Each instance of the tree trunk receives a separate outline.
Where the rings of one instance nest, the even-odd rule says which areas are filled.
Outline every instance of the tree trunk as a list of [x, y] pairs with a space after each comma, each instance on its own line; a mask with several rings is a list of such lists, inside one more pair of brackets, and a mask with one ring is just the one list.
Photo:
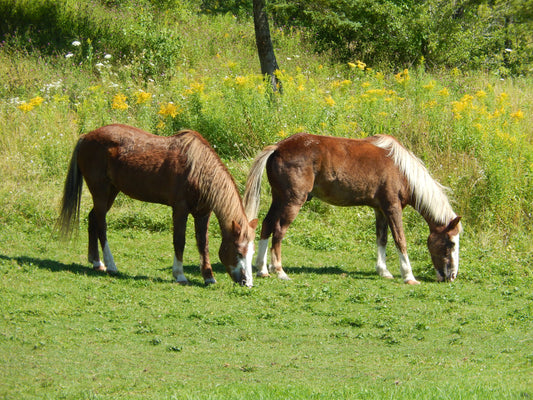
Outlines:
[[281, 93], [281, 83], [276, 77], [274, 72], [279, 69], [274, 52], [272, 43], [267, 15], [265, 9], [265, 0], [253, 0], [253, 10], [254, 22], [256, 41], [261, 68], [261, 73], [264, 75], [268, 75], [274, 92], [279, 90]]

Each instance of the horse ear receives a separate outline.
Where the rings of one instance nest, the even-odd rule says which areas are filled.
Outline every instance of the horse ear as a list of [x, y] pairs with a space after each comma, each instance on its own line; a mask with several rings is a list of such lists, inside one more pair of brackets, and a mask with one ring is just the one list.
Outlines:
[[258, 219], [256, 218], [249, 222], [249, 226], [254, 230], [257, 228], [258, 224]]
[[449, 223], [445, 230], [445, 232], [447, 232], [451, 231], [456, 228], [460, 221], [462, 217], [461, 216], [457, 216]]
[[232, 232], [235, 237], [236, 237], [240, 236], [242, 229], [240, 225], [236, 221], [232, 221]]

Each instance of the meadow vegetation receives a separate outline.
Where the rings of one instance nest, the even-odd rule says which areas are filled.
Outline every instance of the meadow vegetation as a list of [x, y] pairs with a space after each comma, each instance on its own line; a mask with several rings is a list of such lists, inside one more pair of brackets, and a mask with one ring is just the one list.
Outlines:
[[[533, 247], [531, 243], [533, 208], [533, 82], [530, 75], [501, 78], [497, 73], [456, 68], [427, 70], [425, 60], [393, 69], [356, 59], [338, 62], [314, 53], [301, 28], [272, 30], [284, 93], [273, 93], [259, 74], [252, 20], [230, 14], [199, 13], [200, 2], [154, 1], [0, 0], [2, 39], [0, 46], [0, 288], [0, 348], [2, 352], [0, 396], [7, 398], [250, 398], [376, 398], [523, 398], [532, 397], [533, 341], [532, 311]], [[287, 235], [283, 256], [292, 281], [258, 280], [252, 290], [233, 286], [219, 264], [214, 265], [219, 284], [205, 288], [198, 271], [191, 222], [186, 250], [186, 271], [193, 285], [186, 287], [171, 284], [171, 210], [119, 196], [108, 217], [110, 241], [121, 274], [114, 278], [93, 273], [86, 261], [86, 216], [92, 202], [84, 189], [80, 235], [69, 245], [58, 241], [53, 229], [70, 154], [80, 134], [112, 122], [130, 124], [163, 136], [187, 127], [201, 132], [225, 161], [242, 191], [251, 160], [262, 147], [299, 131], [357, 138], [380, 133], [392, 134], [420, 157], [437, 180], [449, 188], [454, 209], [464, 221], [459, 279], [454, 284], [436, 284], [425, 242], [428, 228], [417, 213], [408, 209], [404, 215], [409, 252], [415, 275], [424, 282], [419, 288], [406, 288], [399, 280], [383, 282], [374, 274], [375, 248], [373, 213], [365, 209], [338, 209], [313, 200], [306, 204]], [[220, 238], [216, 222], [209, 228], [214, 250]], [[269, 205], [268, 187], [264, 186], [261, 217]], [[397, 271], [395, 253], [390, 249], [390, 271]]]

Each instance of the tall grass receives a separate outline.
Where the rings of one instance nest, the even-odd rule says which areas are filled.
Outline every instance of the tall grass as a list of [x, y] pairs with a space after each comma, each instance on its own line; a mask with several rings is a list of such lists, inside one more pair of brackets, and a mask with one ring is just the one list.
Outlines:
[[[298, 31], [272, 31], [281, 67], [278, 75], [283, 84], [283, 94], [272, 93], [259, 74], [251, 20], [239, 20], [230, 15], [215, 17], [194, 14], [191, 9], [160, 9], [147, 2], [136, 8], [110, 9], [100, 3], [64, 2], [63, 8], [46, 1], [29, 4], [17, 0], [14, 7], [25, 11], [25, 22], [36, 20], [47, 9], [54, 8], [56, 32], [69, 32], [44, 49], [41, 44], [19, 43], [25, 36], [15, 28], [0, 47], [0, 76], [4, 84], [0, 91], [0, 147], [4, 186], [10, 181], [61, 180], [73, 144], [79, 134], [111, 122], [127, 123], [163, 135], [169, 135], [184, 127], [199, 130], [225, 159], [249, 159], [262, 147], [299, 131], [356, 138], [381, 133], [393, 134], [424, 160], [436, 178], [453, 190], [456, 211], [464, 216], [469, 229], [485, 229], [489, 226], [509, 232], [530, 231], [533, 199], [532, 94], [530, 77], [502, 81], [484, 73], [464, 73], [458, 70], [427, 73], [422, 66], [402, 71], [379, 71], [358, 61], [333, 65], [309, 52], [300, 44]], [[146, 35], [155, 35], [153, 27], [166, 41], [159, 50]], [[158, 63], [148, 52], [157, 50], [167, 61]], [[125, 20], [126, 31], [119, 33], [116, 22], [119, 17]], [[91, 35], [91, 24], [98, 24], [98, 30]], [[151, 64], [159, 73], [145, 71]], [[29, 27], [25, 34], [35, 38]]]

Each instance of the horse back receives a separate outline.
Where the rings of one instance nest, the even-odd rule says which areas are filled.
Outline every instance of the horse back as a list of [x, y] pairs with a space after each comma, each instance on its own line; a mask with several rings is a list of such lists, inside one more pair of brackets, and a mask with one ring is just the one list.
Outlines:
[[364, 205], [379, 207], [385, 198], [398, 199], [398, 195], [405, 201], [408, 196], [405, 179], [385, 150], [372, 144], [372, 139], [354, 139], [322, 136], [300, 133], [278, 143], [278, 147], [267, 167], [271, 185], [291, 190], [295, 193], [304, 192], [309, 196], [317, 197], [331, 204], [343, 206]]
[[176, 137], [163, 137], [151, 134], [135, 127], [117, 124], [105, 126], [90, 132], [83, 136], [80, 145], [78, 157], [78, 164], [83, 174], [90, 191], [98, 191], [100, 186], [111, 185], [133, 198], [144, 201], [160, 203], [170, 205], [176, 202], [176, 197], [181, 191], [176, 189], [185, 184], [186, 156], [177, 142]]

